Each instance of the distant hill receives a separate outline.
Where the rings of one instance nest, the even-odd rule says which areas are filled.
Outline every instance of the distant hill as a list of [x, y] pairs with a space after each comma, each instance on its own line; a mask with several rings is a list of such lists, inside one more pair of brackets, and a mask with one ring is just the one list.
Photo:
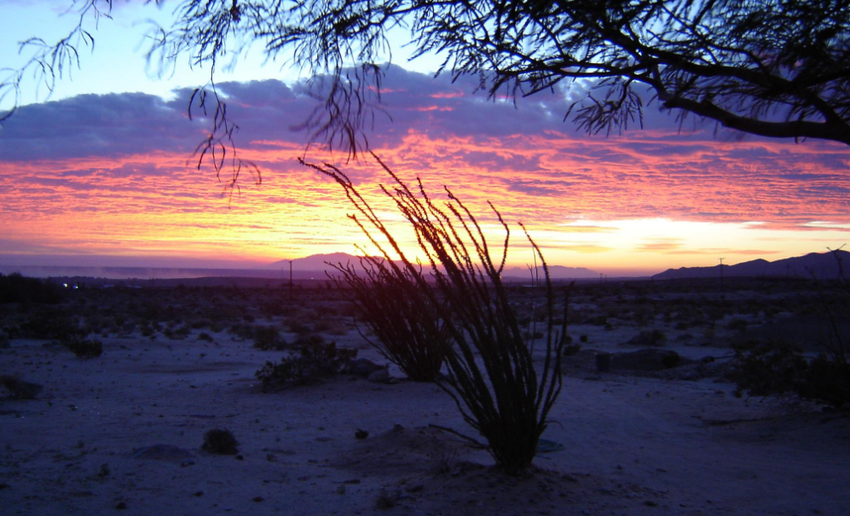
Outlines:
[[[293, 271], [316, 271], [320, 272], [334, 270], [326, 262], [335, 264], [340, 263], [345, 264], [349, 262], [356, 265], [358, 262], [358, 257], [345, 253], [332, 253], [328, 254], [318, 254], [291, 260]], [[280, 260], [268, 265], [268, 268], [278, 269], [282, 268], [288, 271], [290, 264], [290, 260]]]
[[[306, 273], [320, 273], [335, 271], [326, 262], [357, 265], [358, 257], [344, 253], [332, 253], [330, 254], [319, 254], [292, 260], [292, 266], [293, 274], [300, 273], [301, 277]], [[575, 279], [598, 278], [600, 273], [584, 268], [575, 268], [554, 265], [549, 267], [550, 277], [554, 279]], [[528, 279], [531, 277], [529, 269], [524, 267], [510, 267], [503, 271], [502, 278]], [[281, 260], [268, 265], [270, 269], [282, 269], [284, 276], [289, 272], [290, 260]], [[542, 268], [538, 267], [539, 268], [542, 276]]]
[[[599, 273], [585, 268], [568, 267], [555, 265], [548, 266], [550, 278], [554, 280], [575, 279], [582, 279], [599, 278]], [[527, 268], [515, 267], [505, 268], [502, 274], [502, 278], [522, 278], [531, 279], [531, 271]], [[542, 267], [538, 267], [538, 272], [541, 278], [543, 274]]]
[[[839, 274], [839, 262], [833, 252], [825, 253], [811, 253], [803, 256], [784, 259], [771, 262], [763, 259], [758, 259], [734, 265], [723, 265], [723, 277], [775, 277], [831, 279], [837, 278]], [[651, 277], [655, 280], [694, 278], [718, 278], [720, 274], [720, 264], [709, 267], [688, 267], [668, 270]], [[838, 251], [838, 256], [843, 264], [845, 276], [850, 276], [850, 252]]]

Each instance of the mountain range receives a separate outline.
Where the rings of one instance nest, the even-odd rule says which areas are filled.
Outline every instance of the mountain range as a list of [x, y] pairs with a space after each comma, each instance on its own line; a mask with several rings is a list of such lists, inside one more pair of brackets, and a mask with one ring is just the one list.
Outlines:
[[[349, 263], [356, 266], [358, 262], [358, 257], [345, 253], [333, 253], [329, 254], [319, 254], [297, 259], [277, 261], [268, 265], [269, 269], [281, 269], [286, 276], [291, 263], [293, 275], [301, 277], [306, 273], [324, 274], [324, 272], [335, 272], [333, 268], [328, 263], [336, 264], [340, 263], [344, 265]], [[588, 269], [554, 265], [549, 267], [550, 278], [557, 280], [599, 278], [599, 273]], [[502, 274], [502, 278], [531, 279], [531, 271], [524, 267], [507, 267]], [[540, 276], [543, 272], [542, 268], [538, 267]]]
[[[722, 273], [724, 277], [773, 277], [831, 279], [838, 279], [842, 266], [845, 275], [850, 274], [850, 252], [839, 250], [835, 252], [811, 253], [803, 256], [784, 259], [771, 262], [763, 259], [758, 259], [733, 265], [722, 265]], [[660, 280], [694, 278], [720, 278], [721, 264], [709, 267], [687, 267], [676, 269], [669, 269], [652, 277], [653, 280]]]

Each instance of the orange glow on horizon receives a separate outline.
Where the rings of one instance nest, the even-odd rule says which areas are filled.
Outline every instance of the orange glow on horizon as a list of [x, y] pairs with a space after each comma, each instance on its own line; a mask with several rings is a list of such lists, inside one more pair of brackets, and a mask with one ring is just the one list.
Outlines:
[[[847, 158], [831, 169], [815, 160], [831, 147], [769, 142], [660, 141], [650, 130], [625, 138], [577, 138], [558, 132], [500, 138], [436, 138], [411, 130], [395, 143], [383, 145], [374, 152], [411, 185], [419, 175], [433, 197], [445, 200], [445, 184], [475, 213], [495, 248], [500, 246], [504, 236], [486, 201], [491, 201], [512, 227], [511, 265], [523, 266], [531, 261], [531, 250], [516, 222], [524, 222], [550, 264], [584, 267], [610, 274], [614, 271], [655, 272], [671, 267], [714, 264], [718, 255], [733, 263], [760, 257], [772, 260], [838, 246], [850, 238], [850, 210], [845, 189]], [[3, 254], [81, 254], [127, 256], [189, 257], [267, 262], [329, 252], [355, 253], [355, 243], [369, 249], [368, 241], [346, 216], [352, 210], [334, 182], [295, 162], [305, 149], [293, 143], [258, 140], [239, 151], [263, 170], [263, 184], [257, 188], [246, 175], [240, 192], [229, 201], [210, 169], [195, 170], [190, 155], [164, 152], [103, 158], [89, 157], [60, 161], [0, 162], [0, 181], [6, 193], [2, 212]], [[416, 256], [415, 241], [377, 185], [391, 180], [370, 159], [340, 165], [404, 241], [404, 249]], [[320, 162], [334, 157], [312, 152], [306, 158]]]

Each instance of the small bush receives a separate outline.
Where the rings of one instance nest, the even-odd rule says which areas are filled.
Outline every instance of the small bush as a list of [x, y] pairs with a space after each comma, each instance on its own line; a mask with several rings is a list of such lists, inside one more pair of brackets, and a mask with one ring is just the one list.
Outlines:
[[747, 320], [739, 318], [734, 318], [727, 324], [727, 328], [732, 331], [735, 331], [742, 334], [746, 332], [748, 325], [749, 324]]
[[850, 408], [850, 368], [847, 363], [843, 363], [831, 359], [825, 355], [821, 355], [810, 363], [806, 372], [805, 381], [798, 386], [798, 393], [805, 398], [821, 400], [839, 409]]
[[289, 331], [301, 335], [306, 334], [311, 332], [312, 330], [311, 326], [299, 320], [290, 320], [287, 322]]
[[323, 336], [319, 334], [309, 333], [298, 336], [294, 343], [295, 346], [300, 348], [307, 347], [311, 347], [322, 346], [325, 344], [325, 340]]
[[782, 395], [800, 391], [799, 383], [804, 379], [808, 364], [797, 348], [785, 342], [768, 341], [764, 342], [750, 340], [744, 343], [732, 345], [735, 352], [734, 367], [730, 375], [732, 380], [736, 382], [739, 396], [744, 390], [755, 396]]
[[304, 384], [319, 378], [332, 376], [347, 371], [351, 361], [358, 354], [356, 349], [338, 349], [334, 341], [326, 345], [302, 346], [297, 353], [291, 353], [276, 364], [270, 361], [266, 362], [265, 366], [256, 372], [255, 376], [262, 382], [264, 392], [272, 388], [282, 386], [288, 383], [299, 384]]
[[244, 340], [253, 339], [255, 334], [256, 328], [254, 325], [248, 324], [235, 324], [231, 326], [229, 332]]
[[286, 342], [281, 336], [277, 328], [270, 326], [257, 326], [254, 330], [254, 347], [261, 350], [281, 350], [286, 346]]
[[174, 329], [168, 328], [163, 332], [168, 339], [177, 340], [183, 340], [189, 335], [190, 331], [190, 327], [184, 324]]
[[0, 375], [0, 385], [6, 388], [15, 399], [34, 399], [43, 389], [42, 385], [25, 381], [16, 376], [6, 375]]
[[652, 330], [644, 330], [627, 342], [628, 345], [648, 347], [662, 346], [667, 340], [666, 335], [660, 330], [654, 329]]
[[101, 356], [103, 351], [103, 347], [101, 341], [94, 339], [85, 339], [77, 337], [73, 337], [62, 342], [76, 357], [85, 359], [94, 358]]
[[199, 319], [196, 319], [191, 322], [191, 329], [199, 329], [208, 328], [212, 325], [212, 321], [210, 319], [203, 318]]
[[221, 455], [235, 455], [238, 451], [237, 449], [238, 443], [232, 432], [226, 429], [212, 429], [205, 434], [203, 443], [201, 449], [209, 453]]

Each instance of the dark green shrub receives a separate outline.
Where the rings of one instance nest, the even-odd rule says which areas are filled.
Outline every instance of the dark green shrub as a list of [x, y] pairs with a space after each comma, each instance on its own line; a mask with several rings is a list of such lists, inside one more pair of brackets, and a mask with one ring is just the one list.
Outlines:
[[628, 341], [626, 344], [633, 346], [650, 347], [661, 346], [666, 342], [667, 338], [665, 334], [660, 330], [656, 329], [650, 330], [643, 330], [637, 335]]
[[189, 326], [184, 324], [176, 328], [166, 328], [164, 332], [165, 336], [173, 340], [183, 340], [187, 338], [191, 330]]
[[85, 339], [77, 337], [75, 337], [62, 341], [62, 344], [68, 348], [76, 357], [85, 359], [94, 358], [101, 356], [103, 351], [103, 347], [101, 341], [94, 339]]
[[850, 368], [847, 363], [841, 363], [831, 359], [826, 355], [820, 355], [809, 364], [805, 377], [805, 381], [798, 384], [798, 393], [805, 398], [821, 400], [839, 409], [850, 408]]
[[34, 399], [42, 391], [43, 387], [42, 385], [31, 382], [27, 382], [16, 376], [8, 375], [0, 375], [0, 385], [8, 390], [12, 397], [18, 399]]
[[732, 345], [735, 352], [734, 365], [730, 377], [738, 386], [738, 395], [745, 391], [757, 396], [782, 395], [799, 391], [799, 384], [803, 381], [808, 365], [804, 357], [799, 353], [799, 349], [785, 342], [768, 341], [764, 342], [751, 340], [746, 342]]
[[7, 276], [0, 273], [0, 304], [5, 303], [58, 303], [62, 297], [61, 287], [54, 283], [48, 281], [35, 278], [24, 277], [19, 273], [12, 273]]
[[286, 348], [286, 343], [276, 327], [270, 326], [256, 326], [253, 333], [254, 347], [261, 350], [280, 350]]
[[263, 392], [288, 384], [304, 384], [319, 378], [332, 376], [347, 371], [351, 361], [357, 354], [357, 349], [338, 349], [334, 341], [326, 345], [303, 346], [296, 352], [291, 352], [278, 363], [268, 362], [254, 374], [262, 383]]
[[209, 453], [221, 455], [235, 455], [238, 451], [238, 442], [232, 432], [226, 429], [213, 429], [206, 432], [201, 449]]
[[241, 339], [246, 340], [253, 339], [256, 329], [255, 325], [249, 324], [233, 324], [230, 329], [229, 332], [235, 335]]
[[735, 331], [742, 334], [745, 333], [747, 328], [749, 324], [747, 320], [739, 318], [734, 318], [727, 324], [727, 328], [732, 331]]
[[310, 333], [304, 334], [298, 336], [294, 343], [294, 346], [299, 347], [310, 347], [321, 346], [325, 344], [325, 340], [323, 336], [319, 334]]
[[210, 319], [202, 318], [200, 319], [196, 319], [191, 322], [191, 329], [197, 329], [208, 328], [212, 325], [212, 321]]
[[287, 321], [287, 325], [290, 332], [295, 333], [301, 335], [309, 333], [313, 330], [310, 325], [296, 319], [292, 319]]
[[146, 337], [149, 337], [155, 334], [153, 327], [152, 327], [149, 322], [144, 322], [146, 323], [143, 323], [140, 329], [141, 329], [141, 334]]
[[55, 311], [42, 311], [31, 314], [20, 326], [20, 337], [33, 338], [63, 340], [83, 336], [84, 333], [80, 326], [74, 318], [64, 313]]

